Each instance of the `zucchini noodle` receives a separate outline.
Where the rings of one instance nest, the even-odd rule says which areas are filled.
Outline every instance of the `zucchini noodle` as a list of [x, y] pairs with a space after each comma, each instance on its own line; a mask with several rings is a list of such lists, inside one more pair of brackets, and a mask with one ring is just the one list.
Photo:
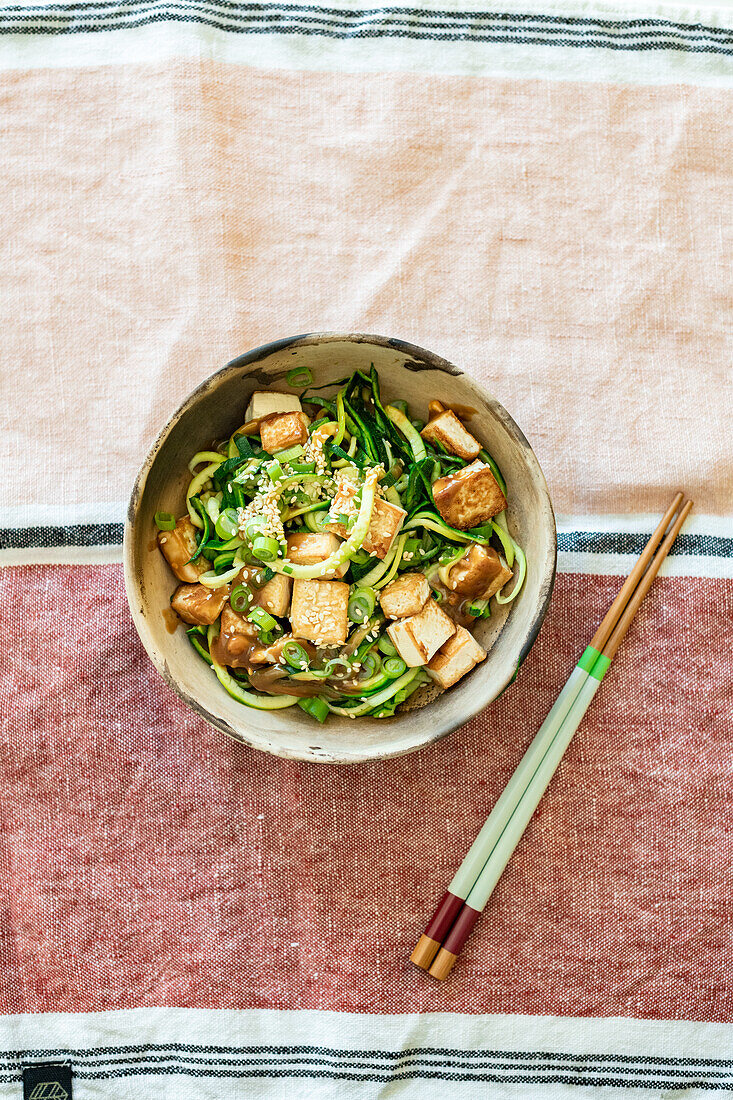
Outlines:
[[365, 586], [375, 586], [375, 584], [390, 568], [398, 552], [401, 556], [406, 536], [398, 536], [391, 548], [383, 560], [379, 562], [376, 566], [361, 579], [360, 583]]
[[523, 585], [526, 576], [527, 566], [526, 557], [521, 547], [512, 539], [514, 549], [519, 566], [517, 576], [511, 592], [508, 596], [503, 597], [501, 592], [497, 593], [495, 597], [497, 603], [501, 605], [511, 603], [519, 593]]
[[393, 406], [387, 405], [385, 409], [386, 414], [392, 423], [404, 434], [410, 445], [413, 455], [414, 461], [419, 462], [427, 456], [425, 444], [418, 432], [407, 417], [398, 409]]
[[[298, 722], [369, 716], [379, 719], [391, 718], [420, 686], [432, 679], [444, 690], [469, 671], [468, 662], [452, 662], [450, 649], [432, 647], [449, 632], [445, 617], [461, 624], [491, 616], [492, 606], [512, 603], [526, 584], [527, 559], [508, 529], [506, 510], [489, 518], [488, 470], [478, 479], [470, 500], [474, 527], [464, 526], [469, 516], [458, 497], [433, 492], [436, 479], [463, 473], [470, 464], [453, 451], [451, 440], [425, 442], [420, 433], [424, 425], [398, 393], [390, 403], [381, 397], [379, 376], [375, 367], [313, 388], [310, 368], [298, 368], [297, 381], [309, 386], [303, 394], [258, 394], [258, 404], [265, 414], [190, 458], [185, 514], [155, 512], [157, 543], [180, 584], [171, 598], [171, 607], [187, 625], [190, 659], [204, 661], [230, 698], [245, 707], [274, 711], [297, 706]], [[472, 546], [489, 547], [495, 565], [497, 550], [513, 573], [503, 590], [488, 599], [465, 596], [485, 589], [484, 551], [467, 553]], [[479, 453], [506, 496], [506, 485], [492, 457], [482, 448]], [[334, 396], [319, 399], [313, 391], [320, 388]], [[428, 403], [431, 417], [444, 406]], [[473, 646], [479, 661], [486, 654]]]
[[[260, 695], [244, 690], [234, 678], [211, 657], [213, 671], [229, 696], [241, 703], [254, 709], [267, 710], [285, 709], [298, 703], [300, 697], [286, 694], [272, 695]], [[218, 636], [219, 630], [216, 623], [207, 632], [207, 638], [210, 654], [212, 641]]]
[[211, 476], [225, 460], [224, 456], [219, 456], [219, 460], [204, 467], [204, 469], [194, 476], [189, 485], [186, 495], [186, 503], [188, 512], [192, 523], [199, 528], [203, 528], [203, 522], [191, 502], [193, 497], [199, 494]]
[[329, 704], [329, 709], [334, 713], [350, 717], [356, 717], [386, 702], [401, 690], [409, 685], [422, 670], [420, 667], [409, 668], [405, 674], [393, 681], [382, 691], [371, 696], [361, 704], [353, 708], [345, 708]]

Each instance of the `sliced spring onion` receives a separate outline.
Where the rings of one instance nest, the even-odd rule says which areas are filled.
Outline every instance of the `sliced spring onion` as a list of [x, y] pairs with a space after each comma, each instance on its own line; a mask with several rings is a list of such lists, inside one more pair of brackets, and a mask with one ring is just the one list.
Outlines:
[[402, 413], [407, 416], [408, 412], [408, 406], [406, 401], [402, 399], [398, 399], [391, 402], [391, 407], [396, 409]]
[[396, 656], [388, 658], [384, 663], [383, 668], [385, 673], [390, 679], [394, 679], [404, 674], [407, 668], [405, 661], [401, 658]]
[[491, 612], [488, 600], [476, 599], [464, 605], [466, 613], [476, 618], [484, 619], [485, 618], [490, 618]]
[[247, 585], [241, 584], [237, 584], [232, 590], [229, 597], [229, 603], [233, 610], [239, 614], [243, 614], [249, 607], [253, 598], [253, 594]]
[[261, 561], [266, 562], [273, 562], [278, 556], [280, 552], [280, 544], [275, 538], [259, 535], [253, 540], [252, 547], [252, 554]]
[[310, 661], [308, 654], [302, 645], [296, 641], [292, 640], [288, 640], [282, 647], [282, 655], [287, 664], [292, 668], [300, 671], [304, 671], [308, 668]]
[[425, 425], [425, 421], [418, 418], [410, 419], [410, 422], [415, 430], [419, 433], [424, 429]]
[[279, 462], [287, 462], [289, 463], [302, 457], [304, 453], [304, 447], [300, 444], [296, 444], [276, 453], [276, 457]]
[[227, 540], [233, 538], [239, 529], [238, 519], [236, 510], [232, 508], [225, 508], [219, 515], [215, 523], [215, 529], [218, 536], [223, 540]]
[[214, 572], [221, 573], [227, 568], [232, 566], [236, 555], [236, 551], [227, 551], [216, 555], [212, 563]]
[[268, 612], [260, 607], [253, 607], [248, 613], [247, 618], [254, 623], [258, 630], [268, 632], [274, 630], [278, 625], [276, 619]]
[[275, 483], [283, 479], [285, 475], [285, 472], [280, 462], [277, 458], [273, 458], [270, 462], [266, 464], [265, 468], [271, 482]]
[[291, 563], [286, 560], [280, 559], [271, 563], [276, 570], [299, 579], [314, 579], [336, 570], [345, 562], [350, 560], [352, 554], [360, 548], [369, 529], [375, 502], [378, 477], [376, 469], [367, 473], [362, 490], [362, 497], [358, 515], [353, 529], [348, 538], [331, 554], [323, 561], [309, 565]]
[[519, 566], [518, 573], [511, 592], [508, 596], [503, 597], [501, 592], [497, 593], [495, 597], [497, 604], [503, 604], [511, 603], [519, 593], [523, 585], [526, 576], [527, 566], [526, 557], [521, 547], [512, 539], [514, 549]]
[[321, 723], [324, 723], [329, 713], [329, 706], [325, 698], [318, 696], [299, 698], [296, 703], [302, 710], [309, 714]]
[[296, 461], [291, 461], [290, 466], [295, 473], [313, 473], [315, 470], [315, 462], [313, 461], [304, 462]]
[[305, 388], [313, 384], [313, 374], [309, 367], [297, 367], [290, 371], [286, 376], [286, 380], [287, 384], [295, 388]]
[[159, 530], [164, 531], [169, 531], [174, 529], [176, 524], [175, 516], [171, 513], [160, 511], [155, 513], [154, 520]]
[[351, 708], [345, 708], [329, 704], [329, 710], [344, 716], [352, 716], [356, 717], [388, 701], [395, 694], [409, 685], [421, 670], [420, 666], [408, 669], [404, 674], [392, 682], [382, 690], [355, 707]]
[[364, 623], [372, 614], [376, 605], [376, 594], [373, 588], [361, 586], [354, 590], [349, 599], [348, 606], [348, 616], [351, 621], [358, 624]]
[[261, 535], [266, 525], [265, 516], [257, 515], [247, 519], [244, 527], [245, 535], [248, 540], [252, 541]]
[[[367, 678], [371, 679], [381, 673], [382, 667], [382, 662], [378, 653], [372, 652], [367, 652], [361, 660], [362, 670]], [[361, 686], [366, 688], [367, 684], [363, 683]]]
[[389, 636], [385, 632], [379, 639], [377, 643], [378, 650], [388, 657], [393, 657], [397, 656], [397, 649]]
[[423, 460], [427, 455], [425, 444], [417, 430], [404, 413], [393, 405], [388, 405], [385, 409], [386, 414], [390, 420], [405, 436], [409, 444], [416, 462]]

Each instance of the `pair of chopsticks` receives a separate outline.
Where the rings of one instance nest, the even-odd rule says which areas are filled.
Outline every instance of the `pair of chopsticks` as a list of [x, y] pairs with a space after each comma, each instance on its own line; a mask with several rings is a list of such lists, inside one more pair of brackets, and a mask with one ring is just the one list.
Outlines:
[[585, 651], [452, 880], [443, 898], [411, 955], [411, 961], [441, 981], [447, 977], [478, 918], [485, 907], [584, 716], [617, 650], [692, 507], [692, 500], [683, 503], [683, 493], [678, 493], [654, 532]]

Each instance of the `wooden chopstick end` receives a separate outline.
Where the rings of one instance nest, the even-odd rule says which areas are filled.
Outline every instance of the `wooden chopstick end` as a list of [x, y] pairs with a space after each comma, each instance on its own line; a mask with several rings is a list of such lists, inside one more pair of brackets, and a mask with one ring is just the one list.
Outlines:
[[458, 956], [443, 948], [441, 948], [429, 970], [429, 974], [438, 980], [442, 981], [446, 979], [453, 968]]
[[428, 970], [440, 948], [440, 942], [422, 934], [410, 957], [410, 961], [424, 970]]

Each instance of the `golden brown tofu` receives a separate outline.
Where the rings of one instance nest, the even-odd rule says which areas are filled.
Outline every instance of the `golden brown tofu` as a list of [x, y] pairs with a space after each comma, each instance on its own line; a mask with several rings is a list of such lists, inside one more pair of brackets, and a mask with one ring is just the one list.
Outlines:
[[450, 687], [454, 684], [486, 657], [486, 653], [470, 632], [461, 626], [457, 626], [456, 631], [450, 639], [444, 643], [428, 664], [427, 668], [433, 679], [444, 689]]
[[304, 444], [308, 441], [307, 420], [303, 412], [287, 412], [266, 417], [260, 421], [260, 436], [263, 449], [271, 454], [299, 444]]
[[502, 511], [506, 506], [506, 499], [488, 465], [480, 461], [476, 461], [459, 471], [436, 480], [432, 487], [434, 500], [441, 515], [448, 524], [464, 530], [480, 525]]
[[209, 562], [200, 559], [195, 562], [190, 562], [190, 558], [195, 554], [197, 547], [196, 530], [188, 515], [178, 520], [173, 530], [167, 531], [159, 531], [157, 535], [158, 546], [177, 579], [185, 583], [194, 584], [199, 576], [209, 568]]
[[263, 585], [259, 587], [253, 582], [262, 571], [256, 567], [245, 567], [238, 574], [234, 584], [246, 584], [251, 590], [253, 594], [253, 599], [250, 607], [260, 607], [275, 616], [282, 617], [287, 615], [290, 603], [291, 578], [278, 573]]
[[211, 649], [212, 657], [218, 664], [236, 668], [241, 667], [247, 667], [251, 653], [258, 644], [258, 634], [254, 625], [247, 618], [236, 613], [227, 603], [221, 613], [221, 620], [219, 636], [212, 644]]
[[508, 566], [506, 561], [503, 556], [499, 555], [501, 570], [494, 578], [488, 588], [482, 594], [481, 598], [487, 600], [494, 596], [513, 577], [513, 571]]
[[183, 584], [177, 588], [171, 600], [171, 606], [184, 622], [196, 625], [211, 625], [219, 616], [227, 601], [229, 593], [229, 586], [225, 585], [215, 589], [209, 589], [200, 584]]
[[349, 585], [345, 582], [333, 580], [308, 580], [296, 579], [293, 584], [292, 604], [290, 617], [293, 634], [299, 638], [305, 638], [317, 644], [341, 644], [345, 642], [348, 630], [348, 615]]
[[478, 457], [481, 448], [480, 444], [461, 422], [454, 412], [450, 409], [446, 409], [427, 423], [420, 433], [423, 439], [434, 442], [439, 442], [449, 452], [462, 458], [472, 460]]
[[485, 592], [502, 573], [502, 557], [492, 548], [474, 544], [469, 547], [461, 558], [453, 565], [448, 573], [448, 589], [467, 599], [486, 598]]
[[[315, 564], [324, 560], [337, 550], [341, 543], [341, 539], [331, 532], [325, 531], [320, 533], [301, 533], [289, 535], [287, 539], [287, 557], [292, 563], [307, 565]], [[349, 567], [349, 562], [344, 562], [337, 570], [324, 573], [323, 579], [332, 579], [336, 577], [343, 577]]]
[[455, 634], [456, 626], [431, 596], [419, 613], [399, 620], [388, 627], [387, 632], [402, 658], [408, 666], [414, 667], [426, 664], [448, 638]]
[[[369, 553], [381, 559], [385, 558], [391, 547], [407, 514], [405, 510], [378, 497], [375, 503], [369, 528], [362, 547]], [[337, 495], [328, 514], [334, 516], [341, 514], [356, 514], [352, 504], [350, 512], [346, 507], [339, 507], [339, 496]], [[346, 539], [347, 533], [345, 525], [339, 522], [331, 522], [326, 525], [326, 529]]]
[[387, 618], [394, 619], [417, 614], [430, 596], [430, 587], [424, 574], [416, 572], [405, 574], [389, 583], [382, 591], [379, 598], [382, 609]]

